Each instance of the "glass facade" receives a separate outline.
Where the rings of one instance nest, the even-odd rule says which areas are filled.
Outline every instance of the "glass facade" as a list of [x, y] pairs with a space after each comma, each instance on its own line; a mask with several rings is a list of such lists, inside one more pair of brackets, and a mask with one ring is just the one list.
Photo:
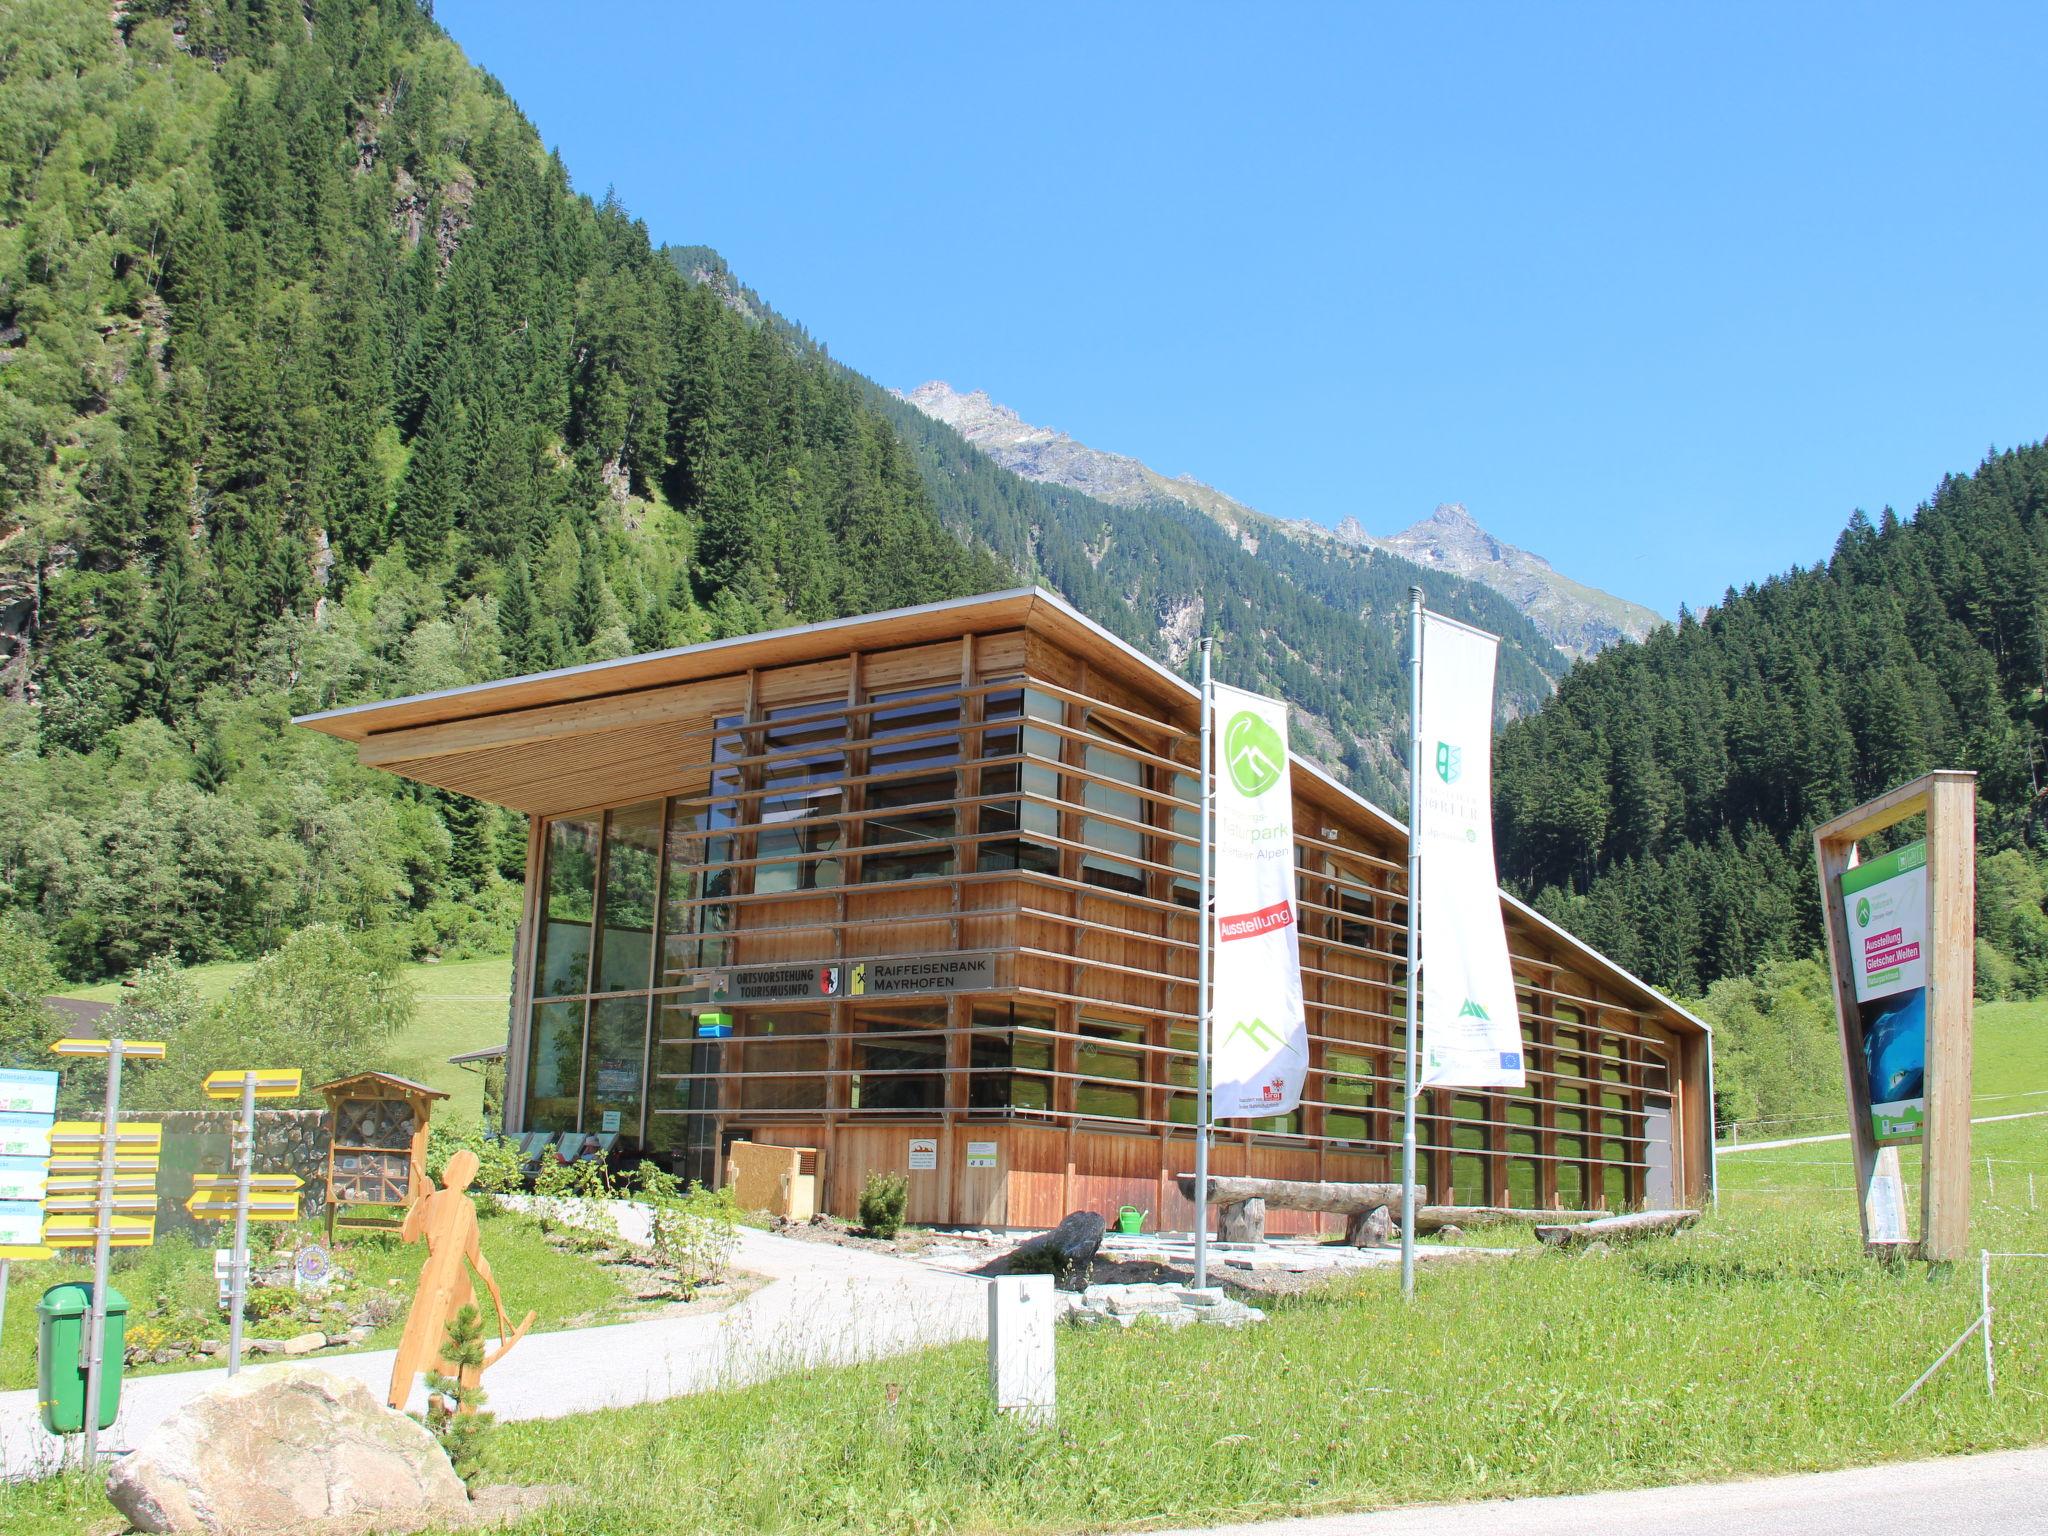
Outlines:
[[[527, 1128], [605, 1133], [694, 1177], [717, 1180], [721, 1137], [777, 1123], [957, 1115], [1155, 1129], [1194, 1122], [1193, 915], [1199, 865], [1197, 779], [1183, 768], [1190, 741], [1163, 725], [1148, 735], [1128, 708], [1002, 672], [978, 684], [932, 683], [774, 704], [681, 725], [674, 794], [545, 821], [539, 835], [523, 1094]], [[1665, 1055], [1630, 1029], [1610, 1029], [1524, 976], [1533, 1082], [1521, 1092], [1425, 1093], [1419, 1107], [1429, 1179], [1464, 1201], [1621, 1205], [1642, 1195], [1644, 1096], [1671, 1091]], [[1403, 1062], [1402, 865], [1333, 844], [1302, 831], [1296, 857], [1312, 1062], [1301, 1109], [1220, 1128], [1282, 1147], [1389, 1159], [1398, 1140]], [[860, 994], [851, 957], [912, 961], [950, 950], [996, 952], [989, 983], [961, 996]], [[747, 981], [770, 970], [780, 978], [750, 997]], [[1354, 1161], [1325, 1177], [1373, 1177]]]

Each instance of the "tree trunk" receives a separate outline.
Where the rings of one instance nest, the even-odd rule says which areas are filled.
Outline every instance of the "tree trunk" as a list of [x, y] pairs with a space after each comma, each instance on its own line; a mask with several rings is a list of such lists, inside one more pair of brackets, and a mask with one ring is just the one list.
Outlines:
[[[1383, 1205], [1397, 1216], [1401, 1208], [1401, 1186], [1397, 1183], [1362, 1184], [1211, 1176], [1207, 1195], [1212, 1204], [1225, 1205], [1256, 1199], [1276, 1208], [1359, 1216]], [[1192, 1201], [1194, 1192], [1193, 1175], [1177, 1176], [1182, 1194]], [[1417, 1200], [1426, 1199], [1426, 1189], [1418, 1183]]]
[[1537, 1224], [1573, 1224], [1600, 1219], [1605, 1213], [1598, 1211], [1578, 1211], [1558, 1209], [1525, 1209], [1481, 1206], [1419, 1205], [1416, 1215], [1416, 1231], [1420, 1234], [1432, 1233], [1450, 1225], [1466, 1228], [1522, 1222]]

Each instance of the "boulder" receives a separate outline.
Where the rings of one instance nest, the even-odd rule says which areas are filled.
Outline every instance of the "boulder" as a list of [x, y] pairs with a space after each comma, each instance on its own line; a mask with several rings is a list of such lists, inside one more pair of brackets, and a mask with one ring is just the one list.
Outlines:
[[1393, 1230], [1391, 1211], [1385, 1204], [1347, 1218], [1346, 1242], [1353, 1247], [1378, 1247], [1386, 1244]]
[[1070, 1214], [1053, 1229], [1020, 1245], [1010, 1256], [1009, 1267], [1014, 1273], [1051, 1273], [1060, 1288], [1075, 1290], [1085, 1287], [1087, 1275], [1105, 1234], [1107, 1222], [1099, 1213], [1083, 1211]]
[[137, 1531], [253, 1536], [373, 1530], [405, 1531], [463, 1520], [469, 1508], [465, 1488], [434, 1438], [419, 1423], [381, 1404], [363, 1384], [314, 1367], [292, 1365], [250, 1370], [199, 1395], [169, 1415], [107, 1476], [108, 1497]]

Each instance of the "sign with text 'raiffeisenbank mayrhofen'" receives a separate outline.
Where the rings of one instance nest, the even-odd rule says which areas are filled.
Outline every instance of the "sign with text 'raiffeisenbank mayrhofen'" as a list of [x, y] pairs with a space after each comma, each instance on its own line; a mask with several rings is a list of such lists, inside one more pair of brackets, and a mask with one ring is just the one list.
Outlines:
[[1421, 854], [1420, 928], [1422, 1051], [1421, 1083], [1426, 1086], [1523, 1087], [1526, 1081], [1517, 999], [1501, 912], [1491, 822], [1490, 759], [1497, 637], [1425, 613], [1419, 732], [1423, 761], [1412, 770], [1421, 775], [1416, 836]]
[[1221, 685], [1214, 686], [1217, 753], [1215, 784], [1213, 1032], [1213, 1117], [1266, 1117], [1289, 1113], [1299, 1105], [1307, 1061], [1307, 1028], [1299, 964], [1292, 806], [1285, 703]]
[[1873, 1135], [1881, 1144], [1920, 1140], [1925, 1128], [1926, 1000], [1928, 934], [1926, 844], [1922, 840], [1843, 871], [1841, 889], [1852, 960], [1855, 996], [1862, 1015], [1864, 1053]]

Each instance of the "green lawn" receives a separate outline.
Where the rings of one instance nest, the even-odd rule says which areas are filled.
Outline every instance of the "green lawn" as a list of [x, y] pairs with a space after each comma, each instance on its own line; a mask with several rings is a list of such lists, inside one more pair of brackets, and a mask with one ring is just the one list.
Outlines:
[[[543, 1332], [591, 1322], [620, 1320], [626, 1294], [614, 1272], [547, 1242], [536, 1220], [479, 1202], [483, 1241], [515, 1319], [530, 1307], [540, 1313], [534, 1331]], [[130, 1331], [146, 1326], [167, 1340], [203, 1336], [225, 1338], [226, 1319], [217, 1306], [211, 1251], [181, 1237], [167, 1237], [148, 1249], [118, 1253], [112, 1284], [131, 1302]], [[0, 1391], [35, 1385], [35, 1300], [53, 1284], [90, 1280], [91, 1266], [60, 1261], [14, 1265], [7, 1315], [0, 1325]], [[379, 1233], [340, 1240], [332, 1254], [336, 1263], [354, 1271], [354, 1290], [394, 1290], [408, 1302], [426, 1254], [422, 1245], [405, 1245]], [[323, 1307], [346, 1298], [336, 1293], [325, 1300], [308, 1296], [295, 1312], [250, 1326], [254, 1336], [287, 1337], [324, 1327]], [[394, 1348], [404, 1325], [402, 1308], [358, 1347], [367, 1350]], [[131, 1375], [210, 1367], [221, 1362], [201, 1357], [173, 1366], [136, 1366]], [[252, 1242], [291, 1248], [298, 1239], [289, 1233], [274, 1233], [252, 1227]], [[14, 1529], [0, 1518], [0, 1530]]]
[[[970, 1344], [646, 1407], [495, 1428], [486, 1475], [576, 1490], [562, 1506], [510, 1528], [528, 1536], [612, 1536], [616, 1533], [958, 1532], [986, 1536], [1182, 1523], [1792, 1472], [2048, 1442], [2048, 1263], [2000, 1262], [1997, 1272], [1999, 1394], [1988, 1396], [1974, 1345], [1904, 1408], [1892, 1401], [1976, 1315], [1977, 1265], [1885, 1267], [1861, 1256], [1843, 1142], [1727, 1157], [1719, 1206], [1690, 1234], [1588, 1258], [1536, 1251], [1500, 1262], [1424, 1267], [1412, 1307], [1387, 1272], [1270, 1306], [1271, 1322], [1243, 1332], [1061, 1331], [1059, 1426], [1033, 1434], [990, 1412], [981, 1346]], [[2048, 1252], [2048, 1213], [2028, 1198], [2027, 1172], [2048, 1207], [2048, 1117], [1977, 1126], [1972, 1247]], [[2048, 1078], [2026, 1076], [2044, 1009], [2010, 1005], [1986, 1012], [1978, 1059], [1980, 1088], [2019, 1094]], [[0, 1528], [100, 1529], [91, 1493], [59, 1483], [0, 1491]]]
[[[418, 999], [414, 1026], [391, 1044], [382, 1060], [363, 1064], [386, 1069], [451, 1093], [448, 1107], [473, 1120], [481, 1115], [481, 1076], [475, 1071], [449, 1065], [447, 1057], [506, 1040], [511, 959], [502, 956], [435, 964], [415, 963], [403, 967]], [[188, 973], [207, 1002], [220, 998], [249, 968], [248, 962], [223, 962], [192, 967]], [[117, 1003], [122, 990], [118, 982], [69, 990], [65, 996]]]

